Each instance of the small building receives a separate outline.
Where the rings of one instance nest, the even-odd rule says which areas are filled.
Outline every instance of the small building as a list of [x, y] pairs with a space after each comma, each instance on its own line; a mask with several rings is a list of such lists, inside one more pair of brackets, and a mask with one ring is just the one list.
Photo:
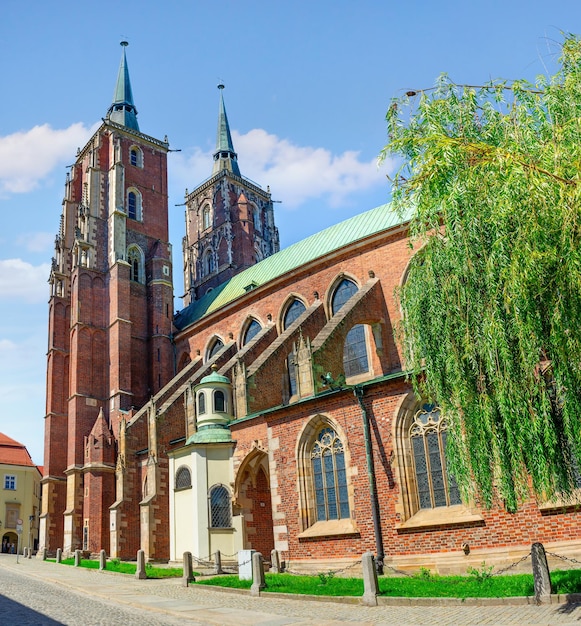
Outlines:
[[[38, 545], [38, 518], [40, 509], [42, 468], [34, 464], [25, 446], [0, 432], [0, 477], [2, 488], [0, 492], [0, 521], [1, 547], [2, 552], [14, 552], [16, 548], [29, 547], [36, 549]], [[18, 535], [20, 529], [20, 541]]]

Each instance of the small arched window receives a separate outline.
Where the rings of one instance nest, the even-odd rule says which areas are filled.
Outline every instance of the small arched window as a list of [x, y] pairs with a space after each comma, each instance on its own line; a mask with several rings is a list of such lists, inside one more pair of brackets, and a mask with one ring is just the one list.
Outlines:
[[283, 326], [285, 330], [307, 309], [301, 300], [295, 299], [290, 305], [287, 309], [283, 321]]
[[206, 413], [206, 409], [205, 394], [203, 391], [200, 391], [198, 397], [198, 414], [204, 414]]
[[216, 485], [211, 488], [209, 493], [210, 513], [210, 524], [211, 528], [231, 528], [232, 524], [231, 508], [230, 495], [227, 489], [222, 485]]
[[214, 412], [225, 412], [226, 409], [225, 404], [226, 406], [225, 396], [224, 392], [220, 390], [214, 390]]
[[136, 146], [132, 146], [130, 150], [130, 165], [138, 167], [143, 167], [143, 154], [141, 150]]
[[175, 491], [183, 489], [191, 488], [191, 475], [190, 471], [188, 467], [182, 466], [177, 470], [175, 478]]
[[142, 218], [142, 209], [141, 194], [136, 190], [133, 189], [128, 192], [127, 199], [127, 214], [129, 219], [140, 221]]
[[208, 359], [210, 359], [214, 357], [224, 346], [223, 342], [220, 339], [216, 338], [212, 344], [210, 349], [208, 352]]
[[248, 343], [261, 331], [262, 327], [256, 320], [252, 319], [252, 320], [245, 330], [242, 344], [245, 345]]
[[210, 208], [209, 206], [205, 206], [202, 213], [202, 229], [205, 230], [211, 227], [211, 213]]
[[345, 519], [350, 517], [348, 493], [343, 444], [334, 429], [325, 426], [318, 434], [311, 449], [311, 457], [317, 521]]

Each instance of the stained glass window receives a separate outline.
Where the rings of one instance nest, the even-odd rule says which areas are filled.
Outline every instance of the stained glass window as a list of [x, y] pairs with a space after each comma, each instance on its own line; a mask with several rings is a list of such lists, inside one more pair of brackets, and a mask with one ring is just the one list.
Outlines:
[[299, 300], [295, 299], [292, 303], [288, 308], [285, 314], [283, 323], [284, 329], [287, 329], [306, 309], [305, 305]]
[[208, 354], [208, 358], [210, 359], [214, 356], [222, 349], [224, 345], [222, 341], [220, 339], [216, 339], [211, 348]]
[[352, 281], [347, 279], [343, 279], [336, 288], [333, 295], [331, 306], [333, 315], [335, 315], [354, 294], [358, 291], [357, 285]]
[[245, 345], [251, 341], [261, 330], [261, 325], [257, 321], [253, 319], [248, 326], [244, 334], [243, 345]]
[[347, 377], [365, 373], [369, 371], [366, 337], [365, 336], [365, 327], [359, 324], [352, 327], [346, 336], [344, 346], [343, 364], [346, 378]]
[[416, 479], [418, 500], [420, 509], [433, 508], [460, 504], [461, 500], [457, 484], [453, 477], [448, 471], [445, 454], [447, 421], [441, 417], [439, 408], [429, 405], [424, 405], [421, 410], [416, 413], [409, 432], [411, 440]]
[[317, 521], [344, 519], [350, 515], [343, 444], [335, 432], [330, 426], [321, 430], [313, 446], [311, 454]]
[[[344, 347], [343, 364], [346, 378], [347, 377], [365, 373], [369, 371], [366, 337], [365, 336], [365, 327], [360, 324], [353, 326], [347, 334], [345, 340]], [[331, 303], [331, 308], [334, 316], [358, 290], [357, 285], [352, 281], [347, 279], [343, 279], [336, 288], [333, 295]]]

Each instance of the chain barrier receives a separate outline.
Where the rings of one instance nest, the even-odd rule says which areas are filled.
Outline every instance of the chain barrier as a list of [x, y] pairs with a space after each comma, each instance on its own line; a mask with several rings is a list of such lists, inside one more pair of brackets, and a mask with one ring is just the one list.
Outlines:
[[404, 577], [414, 577], [414, 574], [404, 571], [398, 569], [385, 563], [384, 562], [383, 567], [388, 569], [395, 573]]
[[503, 574], [519, 565], [521, 563], [525, 561], [531, 556], [531, 552], [529, 552], [529, 553], [519, 559], [508, 566], [504, 567], [497, 571], [492, 573], [491, 576], [498, 576]]
[[578, 560], [572, 557], [567, 557], [553, 553], [546, 551], [545, 552], [546, 555], [549, 556], [559, 559], [566, 562], [570, 562], [576, 564], [581, 565], [581, 561]]
[[[345, 572], [361, 564], [363, 560], [358, 560], [347, 566], [336, 570], [326, 570], [323, 572], [316, 572], [315, 575], [319, 574], [323, 574], [327, 576], [334, 576]], [[284, 573], [288, 573], [294, 575], [312, 575], [311, 573], [305, 572], [301, 572], [293, 570], [288, 568], [284, 568]]]

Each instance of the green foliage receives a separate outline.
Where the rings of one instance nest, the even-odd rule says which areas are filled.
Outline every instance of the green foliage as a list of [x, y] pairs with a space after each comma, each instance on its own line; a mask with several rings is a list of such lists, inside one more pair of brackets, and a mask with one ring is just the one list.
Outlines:
[[430, 580], [434, 577], [433, 576], [430, 569], [425, 567], [420, 567], [420, 569], [413, 575], [417, 578], [424, 580]]
[[486, 566], [486, 563], [483, 561], [480, 568], [468, 567], [467, 573], [474, 578], [477, 582], [482, 583], [491, 579], [492, 575], [493, 566]]
[[511, 512], [529, 495], [529, 485], [540, 498], [569, 495], [575, 487], [575, 466], [581, 467], [581, 150], [581, 41], [575, 36], [564, 37], [559, 68], [554, 77], [539, 77], [534, 86], [523, 81], [490, 83], [482, 87], [458, 86], [443, 75], [434, 90], [411, 92], [392, 103], [387, 114], [389, 141], [381, 156], [403, 156], [403, 163], [393, 183], [395, 208], [416, 207], [410, 227], [414, 256], [399, 296], [404, 318], [398, 330], [417, 393], [428, 401], [437, 402], [447, 417], [449, 466], [465, 498], [478, 497], [489, 507], [497, 495]]
[[320, 579], [321, 584], [325, 585], [325, 584], [334, 578], [335, 574], [333, 571], [330, 571], [326, 573], [320, 572], [322, 573], [318, 573], [319, 581]]

